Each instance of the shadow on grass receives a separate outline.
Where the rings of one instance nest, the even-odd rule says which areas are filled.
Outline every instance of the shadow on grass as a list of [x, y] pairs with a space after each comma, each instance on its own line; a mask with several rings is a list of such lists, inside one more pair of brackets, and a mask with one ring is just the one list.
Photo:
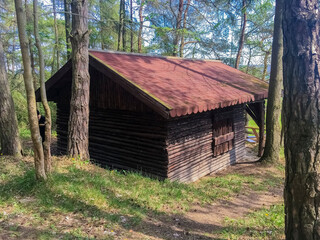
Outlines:
[[[91, 222], [99, 219], [103, 219], [111, 223], [127, 230], [132, 229], [137, 232], [150, 236], [166, 239], [172, 239], [176, 237], [186, 239], [213, 239], [209, 235], [214, 231], [222, 232], [225, 229], [220, 226], [196, 222], [181, 215], [166, 213], [152, 204], [152, 199], [147, 201], [141, 192], [136, 192], [132, 190], [134, 187], [147, 189], [156, 184], [155, 192], [146, 193], [147, 197], [154, 198], [154, 201], [166, 194], [179, 204], [179, 198], [188, 197], [186, 193], [190, 190], [191, 186], [175, 183], [160, 182], [136, 175], [124, 177], [119, 174], [112, 175], [112, 171], [102, 171], [98, 173], [94, 173], [89, 170], [84, 169], [80, 169], [72, 165], [66, 168], [65, 172], [54, 171], [50, 179], [46, 182], [36, 182], [34, 170], [29, 165], [25, 165], [25, 174], [18, 176], [12, 176], [9, 181], [0, 184], [0, 206], [3, 204], [17, 204], [28, 213], [42, 215], [54, 215], [55, 213], [68, 214], [72, 213], [84, 217], [86, 222]], [[40, 234], [47, 235], [50, 239], [54, 234], [50, 228], [43, 230], [33, 227], [20, 226], [15, 230], [10, 230], [10, 225], [4, 225], [11, 219], [5, 219], [1, 225], [3, 233], [13, 231], [18, 234], [33, 231]], [[73, 233], [59, 233], [63, 239], [81, 238], [81, 236]], [[202, 184], [211, 184], [202, 189], [197, 189], [194, 194], [205, 194], [206, 189], [217, 182], [211, 182], [212, 179]], [[221, 187], [229, 188], [229, 185], [223, 186], [224, 182], [219, 183]], [[27, 198], [32, 198], [33, 201], [23, 201]], [[174, 190], [165, 189], [168, 185]], [[175, 221], [178, 215], [179, 221]], [[134, 182], [135, 176], [138, 180]], [[127, 192], [131, 192], [128, 194], [123, 194]], [[240, 232], [245, 229], [239, 229]]]

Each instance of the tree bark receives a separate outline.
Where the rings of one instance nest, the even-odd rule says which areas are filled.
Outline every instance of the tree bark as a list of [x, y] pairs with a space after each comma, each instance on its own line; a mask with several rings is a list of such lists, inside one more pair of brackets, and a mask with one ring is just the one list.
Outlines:
[[120, 0], [119, 18], [119, 22], [118, 37], [118, 42], [117, 51], [120, 51], [121, 47], [121, 43], [123, 36], [122, 38], [123, 30], [123, 8], [122, 10], [123, 6], [123, 0]]
[[88, 141], [89, 133], [89, 94], [90, 86], [89, 63], [88, 47], [89, 43], [88, 18], [88, 0], [74, 0], [71, 5], [72, 11], [72, 30], [71, 34], [72, 54], [72, 90], [70, 106], [70, 114], [68, 126], [68, 155], [72, 157], [78, 157], [81, 159], [89, 159]]
[[21, 145], [19, 137], [19, 130], [16, 116], [15, 112], [13, 99], [11, 94], [5, 66], [5, 59], [2, 41], [0, 37], [0, 93], [1, 91], [0, 98], [0, 133], [1, 153], [5, 155], [21, 156]]
[[174, 49], [173, 50], [173, 56], [177, 56], [178, 52], [178, 46], [180, 35], [181, 24], [183, 11], [183, 0], [179, 0], [178, 12], [176, 22], [176, 26], [174, 39], [173, 44]]
[[123, 7], [122, 5], [123, 14], [122, 25], [123, 23], [122, 32], [122, 46], [123, 46], [122, 50], [125, 51], [126, 51], [126, 17], [125, 0], [122, 0]]
[[100, 31], [101, 45], [101, 49], [104, 50], [105, 48], [104, 40], [103, 27], [104, 21], [103, 14], [104, 16], [103, 5], [104, 0], [103, 2], [103, 0], [99, 0], [99, 4], [100, 16]]
[[59, 62], [60, 55], [59, 50], [59, 41], [57, 21], [56, 14], [56, 1], [54, 0], [52, 0], [53, 7], [54, 23], [55, 42], [54, 48], [54, 52], [55, 58], [53, 58], [56, 62], [55, 71], [53, 72], [55, 72], [60, 69]]
[[133, 52], [133, 4], [132, 0], [130, 0], [130, 52]]
[[266, 119], [266, 143], [264, 153], [260, 160], [273, 163], [279, 160], [280, 145], [281, 135], [280, 123], [281, 105], [281, 91], [283, 80], [283, 69], [282, 65], [283, 49], [283, 34], [282, 30], [283, 8], [283, 4], [284, 0], [276, 0], [276, 7], [274, 25], [274, 30], [272, 48], [271, 65], [271, 69], [269, 85], [268, 99]]
[[40, 40], [38, 25], [38, 16], [37, 7], [38, 5], [37, 0], [33, 1], [34, 23], [34, 33], [36, 46], [38, 50], [39, 61], [40, 75], [40, 89], [41, 99], [45, 112], [45, 138], [43, 144], [45, 172], [48, 176], [51, 172], [52, 168], [51, 153], [50, 149], [51, 141], [51, 111], [47, 100], [45, 84], [45, 67], [43, 54], [41, 45]]
[[66, 41], [67, 57], [69, 60], [70, 56], [70, 51], [71, 47], [70, 40], [70, 24], [71, 20], [70, 15], [70, 5], [69, 0], [64, 0], [64, 6], [65, 14], [64, 12], [65, 18], [65, 23]]
[[34, 156], [36, 175], [37, 180], [44, 180], [47, 178], [44, 167], [44, 155], [42, 146], [42, 142], [40, 134], [38, 121], [37, 117], [36, 102], [35, 93], [33, 85], [30, 59], [28, 47], [29, 45], [27, 36], [26, 31], [26, 18], [24, 9], [21, 0], [15, 0], [15, 5], [19, 38], [22, 57], [24, 70], [24, 80], [26, 92], [27, 93], [28, 113], [29, 123], [30, 127], [34, 150]]
[[143, 15], [144, 0], [141, 0], [139, 11], [139, 19], [140, 23], [139, 24], [138, 41], [138, 53], [141, 53], [142, 51], [142, 38], [143, 22], [144, 22]]
[[283, 24], [284, 44], [284, 55], [283, 59], [284, 83], [283, 117], [284, 137], [284, 142], [286, 162], [286, 171], [284, 197], [285, 199], [285, 227], [286, 239], [320, 239], [320, 177], [319, 173], [320, 159], [319, 151], [320, 147], [320, 79], [319, 75], [320, 71], [320, 39], [319, 4], [317, 0], [286, 0], [284, 6]]
[[[187, 23], [187, 19], [188, 11], [190, 4], [191, 0], [187, 0], [187, 4], [184, 12], [183, 25], [183, 30], [185, 31]], [[184, 56], [184, 48], [185, 44], [184, 40], [184, 34], [185, 36], [184, 31], [181, 35], [180, 52], [180, 57], [183, 58]]]
[[247, 20], [246, 6], [247, 8], [246, 0], [243, 0], [243, 8], [242, 6], [243, 12], [243, 22], [240, 36], [239, 45], [238, 51], [235, 64], [235, 68], [238, 69], [239, 67], [242, 51], [244, 44], [245, 36], [245, 32]]
[[268, 59], [270, 55], [270, 51], [266, 51], [265, 53], [264, 60], [264, 65], [262, 77], [261, 81], [262, 79], [264, 82], [267, 74], [268, 63]]
[[[29, 46], [28, 45], [29, 51], [31, 64], [32, 74], [33, 79], [34, 89], [37, 89], [37, 80], [35, 70], [34, 56], [32, 46], [33, 46], [32, 41], [32, 28], [28, 27], [27, 28], [27, 34], [28, 38]], [[30, 11], [28, 4], [28, 1], [26, 0], [25, 3], [26, 19], [27, 23], [31, 24], [33, 20], [32, 15], [31, 9]]]

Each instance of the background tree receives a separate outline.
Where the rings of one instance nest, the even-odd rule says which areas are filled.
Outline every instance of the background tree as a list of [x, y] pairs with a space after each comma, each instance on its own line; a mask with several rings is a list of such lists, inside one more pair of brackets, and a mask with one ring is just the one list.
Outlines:
[[[45, 67], [43, 54], [40, 39], [38, 24], [39, 19], [38, 18], [38, 4], [37, 0], [33, 0], [34, 27], [34, 29], [35, 43], [38, 50], [39, 61], [40, 83], [40, 91], [42, 104], [44, 108], [45, 112], [45, 138], [43, 142], [44, 161], [45, 171], [47, 175], [49, 175], [51, 171], [52, 167], [51, 154], [50, 148], [51, 142], [51, 111], [47, 100], [45, 84]], [[56, 57], [59, 57], [58, 53]]]
[[242, 6], [241, 11], [243, 15], [242, 16], [241, 32], [240, 37], [238, 49], [235, 65], [235, 68], [239, 69], [240, 60], [244, 44], [245, 36], [246, 27], [247, 23], [247, 2], [246, 0], [242, 0]]
[[28, 115], [30, 127], [31, 134], [34, 150], [34, 158], [35, 164], [36, 176], [38, 180], [45, 180], [47, 177], [45, 172], [44, 163], [44, 156], [38, 122], [37, 115], [35, 92], [33, 85], [32, 76], [31, 63], [30, 59], [28, 45], [29, 47], [28, 38], [26, 32], [26, 17], [21, 0], [15, 0], [15, 3], [17, 22], [22, 59], [23, 63], [24, 73], [23, 73], [28, 105]]
[[283, 54], [283, 35], [282, 31], [283, 7], [283, 0], [276, 0], [276, 9], [274, 25], [274, 29], [272, 49], [271, 71], [269, 85], [268, 99], [266, 119], [266, 142], [263, 157], [262, 155], [261, 161], [274, 162], [278, 161], [279, 157], [280, 147], [280, 131], [281, 133], [280, 125], [281, 103], [281, 93], [283, 78], [282, 60]]
[[284, 189], [285, 205], [285, 225], [286, 239], [320, 239], [319, 209], [320, 201], [319, 187], [320, 159], [319, 151], [320, 141], [320, 70], [319, 66], [320, 60], [320, 41], [319, 2], [316, 0], [286, 0], [284, 3], [284, 19], [283, 23], [284, 45], [284, 55], [283, 59], [284, 81], [283, 117], [284, 139], [284, 143], [286, 163], [285, 190]]
[[0, 37], [0, 98], [0, 138], [1, 148], [0, 152], [6, 155], [12, 155], [21, 156], [21, 147], [19, 135], [19, 130], [17, 122], [16, 113], [15, 115], [14, 103], [11, 94], [8, 80], [5, 65], [5, 59], [2, 41]]
[[68, 143], [67, 152], [69, 156], [76, 157], [83, 159], [89, 159], [88, 141], [89, 133], [89, 91], [90, 86], [89, 63], [88, 47], [89, 43], [88, 16], [88, 4], [87, 0], [76, 0], [71, 3], [72, 17], [72, 29], [71, 33], [72, 55], [72, 89], [70, 107], [70, 113], [68, 127]]

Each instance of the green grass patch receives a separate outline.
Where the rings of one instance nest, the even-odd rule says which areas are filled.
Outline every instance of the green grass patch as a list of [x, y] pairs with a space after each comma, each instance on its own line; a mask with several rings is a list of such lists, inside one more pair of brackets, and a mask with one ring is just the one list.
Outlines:
[[[220, 199], [227, 199], [249, 189], [263, 191], [282, 183], [281, 176], [273, 176], [271, 172], [263, 171], [263, 175], [256, 176], [251, 173], [232, 173], [206, 177], [194, 183], [186, 184], [176, 182], [162, 181], [143, 176], [141, 173], [102, 169], [88, 162], [73, 159], [54, 158], [55, 165], [51, 176], [47, 182], [36, 182], [33, 161], [18, 161], [9, 157], [0, 156], [0, 177], [0, 210], [10, 208], [10, 214], [4, 214], [0, 211], [0, 220], [7, 221], [15, 216], [26, 214], [32, 218], [31, 223], [35, 225], [42, 225], [45, 221], [48, 225], [47, 229], [38, 233], [37, 238], [48, 239], [55, 237], [54, 232], [61, 232], [61, 228], [56, 226], [63, 220], [56, 217], [74, 215], [88, 223], [92, 223], [109, 229], [130, 229], [151, 216], [156, 218], [166, 215], [182, 214], [195, 204], [208, 204]], [[84, 231], [84, 228], [74, 229], [70, 233], [58, 236], [66, 239], [79, 238], [90, 238]], [[13, 229], [12, 232], [20, 232]]]
[[262, 209], [255, 212], [249, 214], [245, 217], [240, 219], [234, 219], [226, 218], [225, 223], [226, 227], [221, 231], [223, 238], [230, 239], [283, 239], [284, 219], [284, 206], [279, 204], [280, 205], [274, 205], [267, 209]]

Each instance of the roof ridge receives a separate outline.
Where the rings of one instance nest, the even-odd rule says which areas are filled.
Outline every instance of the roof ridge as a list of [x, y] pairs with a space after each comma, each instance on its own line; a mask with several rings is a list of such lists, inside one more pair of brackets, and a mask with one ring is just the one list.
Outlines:
[[109, 50], [93, 49], [89, 49], [89, 52], [93, 52], [92, 51], [96, 52], [107, 53], [111, 53], [125, 55], [141, 56], [146, 57], [151, 57], [167, 59], [173, 59], [193, 61], [197, 61], [214, 62], [222, 62], [221, 60], [211, 59], [202, 59], [188, 58], [184, 58], [173, 56], [165, 56], [149, 53], [141, 53], [125, 52]]

